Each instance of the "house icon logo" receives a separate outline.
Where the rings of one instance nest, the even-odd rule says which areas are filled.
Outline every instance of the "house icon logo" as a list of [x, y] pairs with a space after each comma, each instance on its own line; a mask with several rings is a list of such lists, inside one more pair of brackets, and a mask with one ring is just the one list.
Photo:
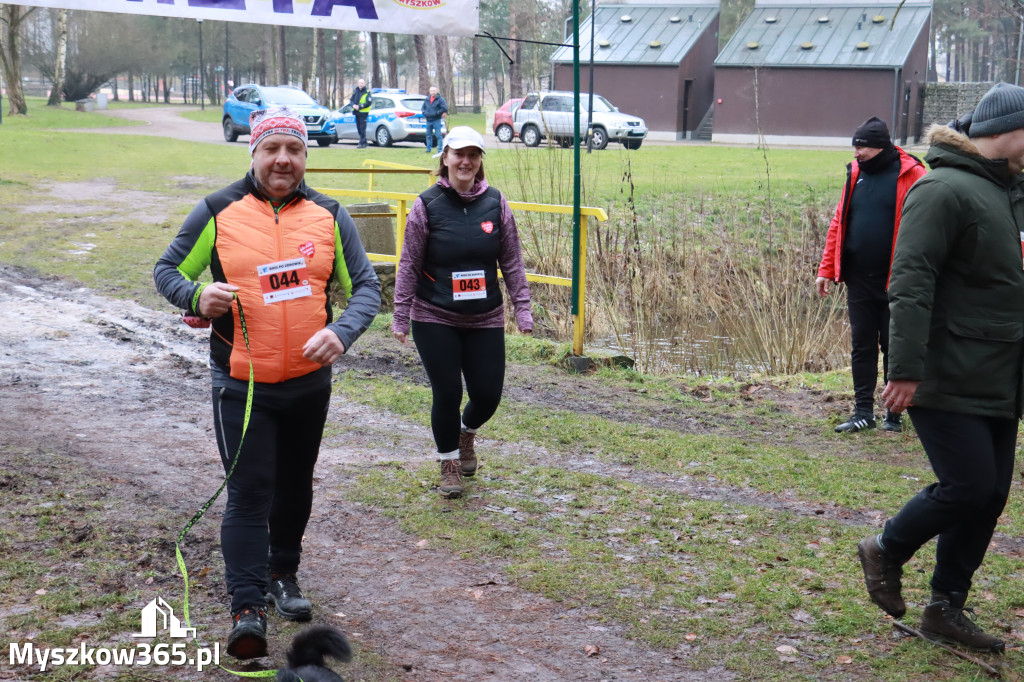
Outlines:
[[141, 611], [141, 632], [131, 635], [137, 638], [148, 638], [157, 637], [158, 627], [162, 621], [160, 629], [168, 631], [171, 638], [182, 638], [190, 636], [196, 637], [196, 628], [183, 628], [178, 618], [174, 615], [171, 607], [163, 598], [158, 597], [145, 606]]

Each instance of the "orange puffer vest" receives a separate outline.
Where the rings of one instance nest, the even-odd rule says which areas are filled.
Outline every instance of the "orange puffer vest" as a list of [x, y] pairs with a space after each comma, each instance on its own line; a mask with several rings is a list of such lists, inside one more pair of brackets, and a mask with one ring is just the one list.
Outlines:
[[[244, 198], [231, 204], [217, 215], [216, 249], [226, 281], [239, 286], [237, 296], [243, 307], [251, 351], [255, 382], [275, 383], [302, 376], [319, 369], [320, 365], [303, 358], [303, 345], [329, 322], [327, 287], [333, 272], [335, 257], [335, 218], [324, 207], [300, 197], [277, 211], [268, 203], [248, 193]], [[310, 294], [268, 303], [258, 270], [261, 266], [300, 259], [305, 263], [305, 275], [296, 287], [308, 283]], [[244, 381], [249, 379], [249, 366], [239, 317], [234, 315], [234, 341], [230, 357], [230, 376]], [[303, 270], [285, 270], [294, 277]]]

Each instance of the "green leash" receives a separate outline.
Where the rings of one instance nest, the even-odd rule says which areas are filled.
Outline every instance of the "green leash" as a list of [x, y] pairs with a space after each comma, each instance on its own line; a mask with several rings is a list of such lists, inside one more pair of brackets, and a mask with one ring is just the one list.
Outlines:
[[[248, 356], [249, 370], [247, 397], [240, 441], [230, 467], [218, 490], [198, 510], [179, 533], [175, 542], [176, 561], [184, 581], [184, 598], [183, 613], [186, 626], [191, 627], [189, 601], [189, 582], [187, 568], [180, 549], [181, 544], [191, 529], [205, 514], [224, 490], [238, 462], [251, 414], [254, 390], [254, 376], [250, 345], [241, 302], [236, 293], [234, 297], [237, 304], [240, 324]], [[231, 670], [217, 663], [217, 667], [236, 676], [258, 678], [276, 676], [276, 670], [249, 672]], [[198, 641], [192, 641], [198, 648]]]

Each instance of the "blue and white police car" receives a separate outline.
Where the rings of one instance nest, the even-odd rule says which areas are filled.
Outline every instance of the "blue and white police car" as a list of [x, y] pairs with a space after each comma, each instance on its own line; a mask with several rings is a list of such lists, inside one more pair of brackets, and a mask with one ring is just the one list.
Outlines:
[[[367, 139], [380, 146], [387, 147], [397, 142], [425, 142], [426, 132], [426, 121], [422, 114], [423, 103], [428, 96], [407, 93], [402, 89], [380, 89], [376, 88], [371, 90], [374, 99], [367, 120]], [[351, 105], [346, 105], [331, 114], [338, 138], [342, 140], [358, 140], [359, 137]], [[442, 121], [442, 134], [447, 134], [446, 124]]]

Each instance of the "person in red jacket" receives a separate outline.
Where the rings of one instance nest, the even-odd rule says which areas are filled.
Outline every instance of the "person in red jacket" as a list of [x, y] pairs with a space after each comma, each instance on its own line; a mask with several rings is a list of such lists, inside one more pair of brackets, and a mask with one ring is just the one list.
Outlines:
[[[847, 165], [847, 180], [828, 231], [826, 243], [816, 282], [817, 295], [824, 297], [830, 293], [830, 282], [846, 282], [851, 333], [851, 368], [855, 394], [855, 409], [851, 418], [834, 428], [836, 432], [854, 432], [875, 427], [874, 398], [878, 375], [878, 353], [880, 347], [883, 358], [883, 374], [887, 377], [889, 312], [887, 286], [893, 251], [904, 200], [909, 188], [927, 171], [921, 161], [893, 144], [886, 123], [876, 117], [870, 117], [853, 134], [854, 161]], [[902, 431], [902, 412], [887, 411], [882, 428], [888, 431]]]

